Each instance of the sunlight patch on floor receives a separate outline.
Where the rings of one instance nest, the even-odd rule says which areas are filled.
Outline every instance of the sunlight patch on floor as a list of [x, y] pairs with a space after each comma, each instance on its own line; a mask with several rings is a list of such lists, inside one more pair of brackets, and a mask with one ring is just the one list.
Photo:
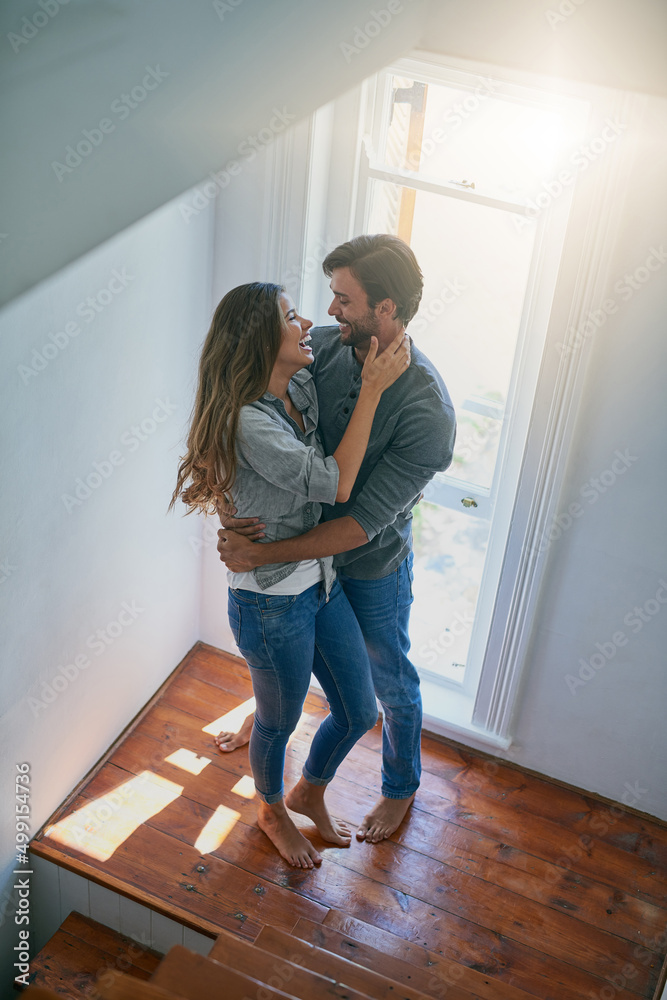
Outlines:
[[193, 751], [185, 748], [181, 748], [165, 758], [165, 761], [185, 770], [194, 775], [199, 775], [207, 765], [212, 762], [210, 758], [200, 757]]
[[253, 713], [255, 709], [255, 700], [254, 697], [241, 703], [233, 709], [204, 727], [202, 731], [214, 736], [224, 731], [237, 732], [240, 728], [247, 716]]
[[160, 812], [182, 793], [184, 787], [148, 771], [144, 771], [102, 796], [91, 801], [46, 829], [44, 835], [61, 844], [74, 849], [100, 861], [107, 861], [119, 846], [125, 842], [142, 824]]
[[236, 784], [232, 787], [231, 791], [240, 796], [247, 799], [251, 799], [255, 796], [256, 791], [253, 779], [250, 775], [243, 775]]
[[194, 845], [195, 849], [204, 854], [212, 853], [222, 844], [240, 817], [240, 813], [221, 805], [217, 808], [200, 833]]

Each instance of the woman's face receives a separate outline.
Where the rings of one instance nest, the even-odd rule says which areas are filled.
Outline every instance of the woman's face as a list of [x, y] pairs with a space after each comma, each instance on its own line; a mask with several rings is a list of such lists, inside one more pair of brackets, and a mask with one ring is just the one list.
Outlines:
[[314, 357], [310, 344], [310, 336], [308, 332], [313, 325], [311, 321], [298, 315], [291, 297], [284, 292], [280, 297], [280, 303], [286, 327], [284, 331], [282, 340], [276, 363], [284, 369], [291, 369], [295, 372], [312, 363]]

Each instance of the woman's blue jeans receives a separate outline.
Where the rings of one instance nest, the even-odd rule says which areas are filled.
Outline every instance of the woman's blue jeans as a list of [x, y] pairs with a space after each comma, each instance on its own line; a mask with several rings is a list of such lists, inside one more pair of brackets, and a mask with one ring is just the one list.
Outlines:
[[255, 719], [249, 746], [249, 757], [257, 794], [267, 803], [277, 802], [283, 795], [283, 775], [286, 745], [299, 720], [312, 672], [320, 683], [329, 703], [330, 713], [318, 727], [302, 774], [310, 784], [325, 785], [330, 781], [339, 765], [356, 742], [377, 720], [377, 709], [367, 652], [358, 622], [337, 580], [326, 602], [323, 584], [316, 584], [299, 595], [266, 595], [244, 590], [229, 590], [228, 605], [229, 622], [236, 642], [250, 669], [256, 702]]

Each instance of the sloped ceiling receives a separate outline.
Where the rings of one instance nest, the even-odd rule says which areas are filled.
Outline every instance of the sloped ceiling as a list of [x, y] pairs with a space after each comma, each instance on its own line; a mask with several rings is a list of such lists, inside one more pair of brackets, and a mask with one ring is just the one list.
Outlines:
[[243, 140], [304, 116], [418, 43], [427, 6], [425, 0], [383, 0], [374, 19], [359, 0], [184, 0], [68, 0], [3, 0], [0, 23], [2, 61], [0, 126], [2, 138], [3, 181], [0, 214], [0, 263], [3, 273], [1, 302], [6, 302], [198, 182], [230, 160], [244, 161], [237, 148]]
[[633, 89], [667, 94], [664, 69], [667, 5], [663, 0], [427, 0], [380, 0], [375, 4], [351, 0], [124, 0], [4, 0], [0, 13], [2, 177], [0, 228], [1, 303], [6, 303], [231, 161], [242, 164], [251, 155], [252, 143], [270, 140], [271, 132], [307, 114], [414, 47]]

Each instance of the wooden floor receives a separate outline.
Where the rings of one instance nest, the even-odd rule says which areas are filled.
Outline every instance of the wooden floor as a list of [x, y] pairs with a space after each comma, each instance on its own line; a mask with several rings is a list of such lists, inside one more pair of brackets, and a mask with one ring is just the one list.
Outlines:
[[[147, 712], [55, 816], [31, 846], [35, 852], [211, 935], [225, 928], [253, 941], [265, 924], [290, 931], [301, 917], [321, 924], [333, 908], [373, 925], [380, 949], [384, 932], [391, 932], [543, 1000], [634, 1000], [653, 997], [667, 944], [667, 828], [568, 789], [428, 736], [423, 737], [423, 781], [408, 818], [391, 839], [375, 846], [354, 841], [349, 849], [327, 847], [310, 827], [302, 827], [325, 857], [322, 866], [309, 873], [288, 867], [257, 827], [246, 748], [221, 756], [206, 729], [253, 694], [244, 662], [198, 643]], [[355, 826], [378, 796], [381, 734], [378, 727], [360, 741], [339, 770], [327, 793], [333, 814]], [[326, 711], [321, 699], [312, 695], [288, 751], [286, 785], [297, 780], [313, 732]]]

